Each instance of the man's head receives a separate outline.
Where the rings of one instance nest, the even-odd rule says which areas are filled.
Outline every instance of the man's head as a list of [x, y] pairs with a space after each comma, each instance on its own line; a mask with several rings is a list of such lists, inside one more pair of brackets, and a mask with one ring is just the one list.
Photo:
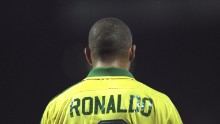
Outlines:
[[85, 49], [85, 54], [86, 52], [87, 59], [90, 64], [94, 64], [94, 62], [97, 62], [110, 63], [114, 61], [118, 61], [127, 60], [128, 62], [133, 60], [134, 56], [135, 46], [132, 46], [132, 36], [131, 32], [129, 28], [125, 23], [118, 19], [114, 18], [103, 18], [95, 23], [92, 27], [89, 33], [88, 43], [89, 47], [89, 49]]

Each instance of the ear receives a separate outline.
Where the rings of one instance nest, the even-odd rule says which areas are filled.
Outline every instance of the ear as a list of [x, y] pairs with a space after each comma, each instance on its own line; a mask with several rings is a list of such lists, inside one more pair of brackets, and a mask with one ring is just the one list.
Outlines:
[[136, 45], [132, 45], [132, 46], [129, 50], [129, 61], [133, 61], [135, 57], [136, 47]]
[[84, 51], [85, 56], [86, 56], [87, 61], [91, 66], [92, 64], [91, 52], [89, 48], [85, 48]]

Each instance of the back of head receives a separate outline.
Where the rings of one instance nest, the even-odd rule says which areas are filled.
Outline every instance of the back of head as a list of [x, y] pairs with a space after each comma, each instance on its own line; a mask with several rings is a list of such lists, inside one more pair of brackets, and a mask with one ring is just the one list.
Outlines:
[[93, 57], [97, 60], [107, 61], [116, 59], [120, 58], [124, 58], [128, 56], [128, 51], [129, 49], [132, 45], [132, 36], [129, 28], [125, 23], [118, 19], [114, 18], [103, 18], [95, 23], [92, 27], [89, 33], [89, 47], [91, 51]]

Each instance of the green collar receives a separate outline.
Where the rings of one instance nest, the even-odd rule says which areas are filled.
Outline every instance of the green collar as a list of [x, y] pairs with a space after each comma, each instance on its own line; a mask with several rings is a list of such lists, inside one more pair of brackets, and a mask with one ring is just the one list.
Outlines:
[[112, 67], [99, 67], [97, 68], [93, 68], [90, 72], [87, 77], [91, 77], [102, 76], [125, 76], [129, 77], [134, 78], [132, 74], [128, 71], [120, 68]]

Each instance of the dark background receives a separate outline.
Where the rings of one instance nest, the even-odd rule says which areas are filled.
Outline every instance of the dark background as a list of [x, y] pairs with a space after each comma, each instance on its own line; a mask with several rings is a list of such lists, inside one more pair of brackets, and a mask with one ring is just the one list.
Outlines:
[[219, 81], [219, 62], [220, 56], [219, 52], [220, 28], [220, 2], [217, 0], [186, 0], [182, 1], [178, 0], [110, 0], [106, 1], [100, 0], [19, 0], [15, 1], [4, 1], [1, 5], [1, 55], [1, 63], [0, 67], [1, 77], [1, 112], [2, 122], [10, 123], [35, 124], [39, 123], [44, 110], [49, 100], [65, 89], [81, 80], [87, 75], [89, 68], [83, 54], [83, 50], [86, 46], [89, 29], [96, 21], [104, 17], [115, 17], [124, 21], [130, 28], [133, 34], [133, 38], [134, 42], [137, 46], [137, 54], [132, 71], [135, 77], [149, 86], [162, 92], [168, 95], [176, 106], [185, 124], [215, 124], [219, 123], [219, 89], [218, 85]]

